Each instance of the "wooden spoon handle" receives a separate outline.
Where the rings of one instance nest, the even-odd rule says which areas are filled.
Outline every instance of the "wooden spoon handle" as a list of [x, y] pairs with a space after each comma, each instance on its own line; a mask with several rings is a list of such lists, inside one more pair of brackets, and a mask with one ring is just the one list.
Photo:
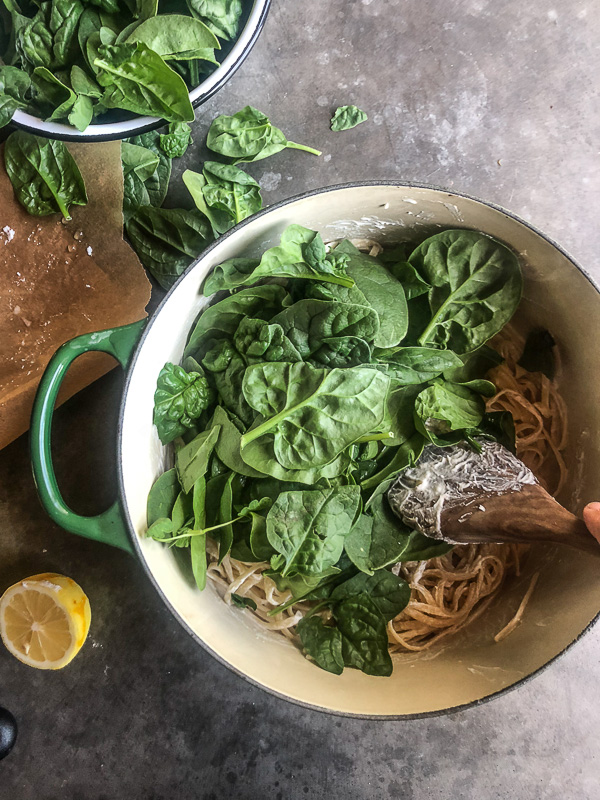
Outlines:
[[532, 543], [537, 541], [563, 544], [600, 556], [600, 544], [589, 532], [583, 521], [562, 507], [540, 485], [525, 485], [521, 491], [504, 494], [486, 495], [469, 504], [441, 509], [441, 530], [443, 535], [459, 543], [490, 542], [519, 542]]

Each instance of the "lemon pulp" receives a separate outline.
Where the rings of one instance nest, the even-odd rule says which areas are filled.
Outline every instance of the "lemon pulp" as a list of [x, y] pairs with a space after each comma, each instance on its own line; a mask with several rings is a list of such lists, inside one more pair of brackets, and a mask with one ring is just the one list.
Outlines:
[[78, 584], [69, 578], [51, 572], [30, 577], [10, 587], [0, 599], [0, 635], [7, 649], [22, 662], [39, 669], [60, 669], [71, 661], [83, 645], [89, 629], [91, 614], [88, 598]]

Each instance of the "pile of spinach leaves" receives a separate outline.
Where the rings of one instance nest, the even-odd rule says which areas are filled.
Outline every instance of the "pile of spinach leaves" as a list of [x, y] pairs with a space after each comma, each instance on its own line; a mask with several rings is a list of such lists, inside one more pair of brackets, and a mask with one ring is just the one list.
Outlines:
[[17, 109], [24, 109], [44, 119], [66, 121], [82, 132], [94, 120], [105, 121], [123, 119], [133, 114], [156, 116], [175, 123], [194, 120], [194, 114], [188, 92], [219, 64], [217, 54], [223, 43], [236, 39], [243, 11], [243, 0], [150, 0], [0, 0], [0, 26], [5, 34], [0, 39], [0, 127], [8, 123]]
[[274, 126], [264, 114], [250, 105], [230, 116], [220, 115], [212, 121], [207, 134], [207, 147], [221, 157], [222, 161], [205, 161], [201, 172], [186, 170], [182, 177], [195, 208], [167, 209], [161, 207], [167, 191], [171, 169], [171, 158], [183, 156], [191, 139], [189, 127], [186, 123], [171, 123], [168, 134], [147, 133], [125, 141], [122, 147], [124, 179], [124, 216], [127, 235], [143, 264], [163, 288], [168, 289], [194, 259], [198, 257], [207, 244], [262, 208], [262, 199], [258, 183], [236, 164], [259, 160], [275, 154], [287, 147], [321, 155], [318, 150], [288, 141], [282, 131]]
[[380, 677], [392, 672], [385, 625], [410, 601], [410, 587], [390, 569], [399, 562], [426, 559], [447, 552], [451, 547], [406, 528], [390, 509], [386, 496], [389, 485], [401, 471], [417, 460], [427, 441], [444, 446], [483, 434], [504, 438], [511, 424], [503, 415], [485, 413], [484, 398], [495, 390], [484, 374], [500, 359], [486, 343], [507, 323], [520, 302], [522, 281], [518, 260], [504, 245], [475, 231], [447, 229], [416, 245], [400, 245], [373, 259], [345, 240], [329, 252], [318, 233], [292, 224], [261, 258], [234, 258], [218, 266], [205, 280], [203, 292], [214, 297], [191, 329], [181, 365], [167, 364], [161, 372], [156, 390], [154, 420], [162, 442], [175, 445], [175, 466], [158, 478], [148, 497], [148, 536], [167, 544], [188, 549], [198, 588], [206, 584], [206, 536], [218, 541], [220, 562], [227, 554], [246, 562], [269, 562], [267, 573], [281, 590], [289, 590], [293, 599], [272, 614], [301, 599], [314, 603], [296, 628], [305, 653], [322, 668], [339, 674], [346, 665]]
[[[210, 242], [263, 207], [259, 184], [236, 164], [265, 158], [289, 147], [321, 155], [316, 149], [288, 141], [280, 129], [276, 128], [262, 112], [248, 106], [231, 116], [219, 115], [212, 123], [207, 134], [207, 146], [227, 161], [205, 161], [201, 174], [187, 169], [182, 177], [190, 196], [189, 208], [163, 208], [171, 176], [172, 159], [183, 156], [192, 140], [190, 126], [185, 122], [171, 122], [166, 133], [153, 131], [124, 140], [121, 145], [124, 186], [123, 211], [125, 229], [130, 242], [143, 264], [162, 287], [167, 290]], [[87, 197], [83, 179], [74, 159], [63, 142], [50, 140], [17, 130], [8, 137], [5, 149], [5, 166], [19, 202], [33, 215], [45, 215], [60, 212], [70, 220], [70, 205], [86, 205]], [[232, 150], [230, 157], [224, 152]]]

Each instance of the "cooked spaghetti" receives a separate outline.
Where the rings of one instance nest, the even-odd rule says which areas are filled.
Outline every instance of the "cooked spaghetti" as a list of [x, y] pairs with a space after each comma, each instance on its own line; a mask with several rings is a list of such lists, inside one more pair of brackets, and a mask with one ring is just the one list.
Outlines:
[[[506, 577], [512, 574], [519, 575], [522, 560], [529, 548], [524, 544], [472, 544], [456, 547], [447, 555], [422, 562], [401, 563], [393, 569], [411, 585], [411, 598], [407, 607], [388, 623], [389, 646], [392, 652], [420, 651], [430, 648], [483, 614], [496, 597]], [[509, 411], [514, 417], [518, 455], [551, 493], [557, 494], [565, 484], [566, 470], [563, 454], [566, 446], [567, 420], [565, 405], [554, 384], [544, 374], [528, 372], [517, 364], [524, 342], [513, 329], [505, 329], [492, 343], [505, 360], [489, 374], [499, 390], [487, 403], [487, 411]], [[256, 611], [249, 611], [261, 626], [296, 641], [295, 626], [312, 605], [308, 602], [297, 602], [279, 613], [273, 613], [274, 609], [292, 599], [290, 591], [279, 591], [271, 579], [262, 573], [270, 567], [268, 563], [244, 563], [228, 556], [218, 565], [218, 547], [213, 542], [208, 549], [208, 577], [227, 603], [234, 593], [256, 602]], [[495, 639], [499, 640], [516, 628], [535, 584], [533, 580], [516, 615]], [[367, 240], [354, 243], [376, 256], [381, 246]]]

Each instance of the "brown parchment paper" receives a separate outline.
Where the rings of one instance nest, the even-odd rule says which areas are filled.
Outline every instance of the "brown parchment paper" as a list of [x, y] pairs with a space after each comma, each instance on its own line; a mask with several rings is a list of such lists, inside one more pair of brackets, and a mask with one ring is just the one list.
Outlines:
[[[28, 430], [30, 413], [38, 383], [49, 360], [61, 344], [77, 335], [126, 324], [143, 318], [150, 295], [150, 284], [136, 254], [122, 239], [122, 214], [123, 184], [119, 142], [68, 145], [76, 160], [84, 178], [88, 195], [86, 207], [71, 206], [72, 220], [65, 223], [59, 214], [43, 217], [30, 216], [16, 200], [4, 166], [3, 147], [0, 153], [0, 449]], [[115, 361], [105, 354], [89, 353], [76, 360], [65, 379], [59, 398], [60, 403], [114, 367]]]

